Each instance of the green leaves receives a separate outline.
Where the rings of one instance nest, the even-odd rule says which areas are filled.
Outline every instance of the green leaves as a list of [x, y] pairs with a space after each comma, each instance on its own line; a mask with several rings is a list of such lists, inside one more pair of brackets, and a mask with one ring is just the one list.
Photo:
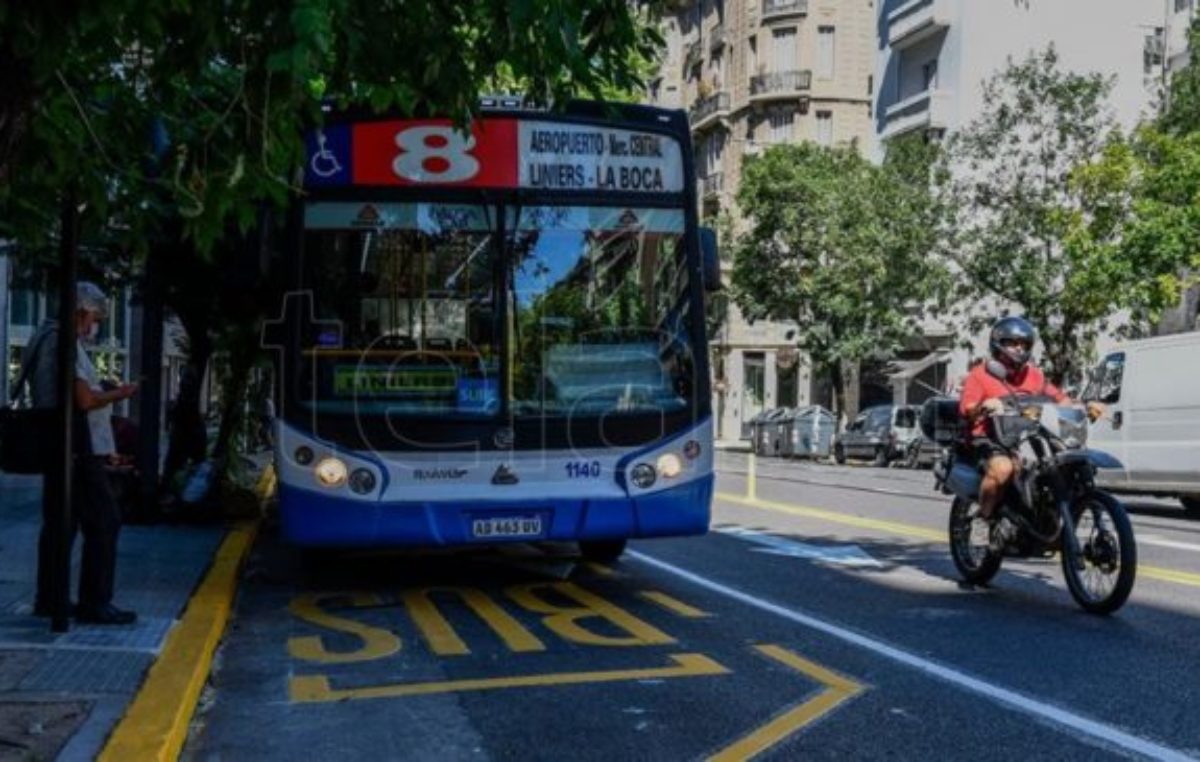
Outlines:
[[1129, 211], [1128, 185], [1133, 171], [1130, 149], [1112, 125], [1105, 103], [1113, 82], [1100, 76], [1061, 71], [1053, 47], [1010, 64], [985, 84], [985, 106], [979, 117], [951, 139], [944, 163], [946, 197], [960, 202], [952, 248], [971, 288], [971, 298], [1014, 308], [1039, 325], [1053, 378], [1077, 377], [1087, 361], [1099, 323], [1118, 309], [1131, 306], [1139, 292], [1135, 263], [1123, 257], [1118, 242]]
[[[80, 5], [68, 14], [35, 3], [7, 4], [0, 21], [0, 235], [35, 243], [53, 236], [53, 226], [27, 207], [53, 209], [65, 182], [75, 182], [92, 209], [108, 208], [104, 219], [92, 218], [92, 236], [115, 237], [120, 248], [142, 247], [145, 239], [183, 217], [185, 233], [206, 250], [233, 224], [240, 227], [261, 204], [282, 205], [296, 189], [289, 185], [303, 154], [303, 133], [321, 118], [321, 100], [332, 97], [340, 106], [469, 117], [497, 71], [514, 86], [552, 103], [577, 96], [631, 94], [648, 73], [648, 53], [662, 45], [648, 18], [622, 0], [237, 0], [218, 4], [179, 0], [165, 4], [113, 0]], [[156, 120], [166, 125], [173, 152], [163, 167], [149, 161], [149, 135]]]
[[746, 163], [737, 200], [751, 228], [736, 240], [732, 295], [745, 316], [797, 322], [797, 342], [819, 370], [836, 371], [840, 364], [889, 354], [917, 332], [924, 308], [941, 304], [949, 278], [936, 253], [941, 210], [928, 190], [930, 162], [923, 149], [914, 148], [881, 168], [871, 164], [851, 149], [827, 149], [808, 144], [774, 146]]

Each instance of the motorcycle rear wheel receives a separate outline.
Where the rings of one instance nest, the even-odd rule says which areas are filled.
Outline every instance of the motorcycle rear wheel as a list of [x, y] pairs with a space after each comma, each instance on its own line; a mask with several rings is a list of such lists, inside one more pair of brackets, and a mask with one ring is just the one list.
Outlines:
[[956, 496], [951, 507], [949, 523], [949, 541], [952, 559], [960, 574], [967, 583], [974, 585], [986, 585], [995, 575], [1001, 566], [1002, 556], [992, 552], [989, 546], [971, 545], [971, 532], [974, 519], [970, 512], [973, 502]]
[[1123, 505], [1114, 498], [1100, 494], [1090, 494], [1081, 498], [1072, 508], [1072, 526], [1064, 528], [1064, 532], [1071, 531], [1075, 533], [1080, 553], [1074, 554], [1064, 537], [1062, 559], [1064, 576], [1072, 596], [1080, 606], [1090, 613], [1105, 615], [1117, 610], [1126, 602], [1135, 581], [1137, 561], [1136, 544], [1131, 523]]

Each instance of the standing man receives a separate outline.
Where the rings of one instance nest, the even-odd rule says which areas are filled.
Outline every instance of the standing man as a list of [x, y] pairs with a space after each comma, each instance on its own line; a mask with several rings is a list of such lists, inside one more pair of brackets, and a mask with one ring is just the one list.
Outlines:
[[[84, 348], [83, 343], [94, 341], [101, 321], [107, 316], [107, 298], [101, 289], [91, 282], [78, 282], [76, 289], [76, 366], [74, 392], [76, 408], [86, 416], [86, 434], [83, 426], [76, 437], [73, 501], [68, 546], [72, 545], [76, 527], [80, 528], [84, 538], [76, 620], [82, 623], [105, 624], [130, 624], [136, 621], [136, 613], [117, 608], [112, 604], [120, 514], [104, 465], [114, 450], [109, 408], [115, 402], [130, 398], [136, 391], [136, 385], [124, 384], [110, 391], [102, 390], [96, 370]], [[42, 324], [30, 340], [28, 353], [30, 389], [34, 407], [56, 407], [57, 360], [55, 351], [58, 329], [57, 321], [50, 319]], [[51, 556], [53, 539], [47, 529], [48, 520], [44, 514], [39, 546], [38, 586], [34, 612], [36, 616], [50, 616], [53, 592], [50, 588], [48, 560]], [[43, 490], [48, 494], [62, 488], [47, 476]], [[45, 500], [44, 507], [57, 501]]]

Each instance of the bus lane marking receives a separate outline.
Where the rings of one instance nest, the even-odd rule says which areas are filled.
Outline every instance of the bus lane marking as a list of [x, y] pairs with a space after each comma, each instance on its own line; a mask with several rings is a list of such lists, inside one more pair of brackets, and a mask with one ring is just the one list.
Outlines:
[[669, 611], [684, 618], [693, 619], [706, 618], [712, 615], [665, 593], [652, 590], [638, 591], [639, 597], [656, 604]]
[[468, 691], [480, 691], [528, 687], [541, 687], [625, 681], [659, 680], [675, 678], [709, 676], [731, 674], [730, 670], [705, 655], [697, 653], [671, 654], [668, 659], [674, 666], [604, 671], [569, 672], [507, 677], [452, 680], [405, 684], [401, 683], [351, 688], [334, 688], [324, 675], [292, 676], [289, 685], [289, 698], [294, 703], [310, 703], [366, 699], [406, 697]]
[[479, 588], [446, 586], [407, 590], [402, 593], [403, 604], [433, 653], [441, 656], [470, 654], [470, 650], [432, 600], [432, 594], [455, 595], [498, 636], [511, 651], [518, 653], [545, 651], [545, 644], [509, 614], [490, 596]]
[[352, 592], [348, 593], [308, 593], [297, 596], [289, 603], [288, 610], [293, 616], [321, 628], [355, 636], [363, 642], [359, 648], [349, 651], [332, 651], [326, 647], [320, 635], [295, 636], [288, 639], [287, 648], [292, 658], [323, 664], [341, 664], [362, 662], [386, 658], [401, 650], [401, 640], [390, 631], [355, 620], [335, 615], [322, 608], [323, 603], [338, 601], [347, 603], [351, 608], [361, 608], [381, 605], [385, 600], [375, 593]]
[[[540, 582], [505, 588], [506, 596], [531, 613], [542, 614], [542, 624], [568, 642], [580, 645], [619, 647], [674, 644], [676, 639], [605, 599], [571, 582], [544, 583]], [[580, 625], [581, 620], [598, 619], [604, 620], [627, 634], [623, 636], [604, 634]], [[538, 593], [548, 591], [571, 600], [579, 605], [558, 605]]]
[[750, 759], [777, 745], [866, 690], [866, 686], [836, 673], [777, 645], [759, 645], [754, 648], [765, 656], [790, 667], [820, 684], [823, 688], [817, 695], [781, 712], [766, 723], [709, 757], [709, 762], [729, 762]]
[[1184, 762], [1195, 758], [1173, 748], [1122, 730], [1116, 727], [1009, 689], [839, 625], [769, 601], [637, 551], [628, 551], [629, 557], [703, 588], [826, 635], [970, 693], [981, 696], [1011, 710], [1033, 717], [1071, 732], [1081, 739], [1103, 748], [1114, 746], [1132, 753], [1156, 759]]

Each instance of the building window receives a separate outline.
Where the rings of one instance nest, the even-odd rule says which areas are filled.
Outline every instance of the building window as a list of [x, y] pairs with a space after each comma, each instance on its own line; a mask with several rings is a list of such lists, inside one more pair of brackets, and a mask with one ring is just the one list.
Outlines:
[[818, 76], [827, 79], [833, 78], [834, 74], [835, 50], [835, 28], [831, 26], [820, 26], [818, 30]]
[[923, 90], [930, 90], [937, 88], [938, 68], [938, 59], [933, 59], [922, 65], [922, 76]]
[[1162, 67], [1164, 60], [1164, 29], [1158, 26], [1152, 34], [1145, 36], [1143, 61], [1144, 69], [1144, 74], [1149, 75], [1155, 74]]
[[777, 110], [770, 113], [769, 118], [770, 129], [769, 140], [772, 143], [783, 143], [789, 141], [792, 136], [795, 112], [790, 110]]
[[772, 63], [774, 71], [779, 72], [795, 70], [797, 66], [798, 55], [797, 38], [797, 31], [795, 27], [774, 30], [773, 35]]
[[831, 111], [816, 111], [816, 141], [820, 146], [828, 147], [832, 145], [833, 139], [833, 120]]
[[10, 321], [12, 325], [33, 326], [36, 321], [36, 303], [37, 295], [35, 291], [28, 289], [16, 288], [11, 291], [9, 296], [10, 310]]
[[1193, 0], [1175, 0], [1174, 6], [1176, 13], [1184, 12], [1191, 10]]
[[748, 70], [752, 76], [758, 73], [758, 57], [756, 36], [751, 35], [748, 39], [747, 58]]

